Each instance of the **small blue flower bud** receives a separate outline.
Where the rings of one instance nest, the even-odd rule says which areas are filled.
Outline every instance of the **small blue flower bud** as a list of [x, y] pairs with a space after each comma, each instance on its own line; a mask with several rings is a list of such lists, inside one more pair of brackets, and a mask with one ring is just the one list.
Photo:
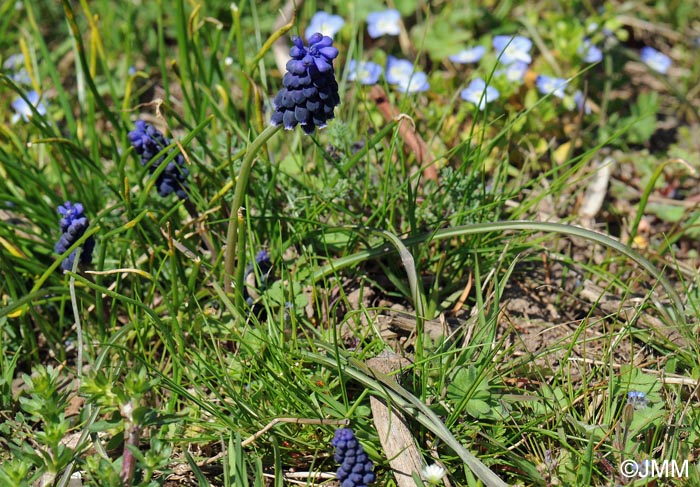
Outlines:
[[[73, 205], [70, 201], [66, 201], [64, 205], [58, 206], [57, 210], [61, 217], [59, 224], [62, 234], [58, 241], [53, 248], [55, 252], [61, 254], [65, 252], [79, 239], [83, 236], [89, 225], [89, 220], [83, 215], [84, 210], [83, 206], [80, 202]], [[91, 235], [83, 244], [80, 258], [79, 265], [86, 266], [91, 263], [95, 242], [94, 238]], [[71, 270], [75, 259], [76, 251], [73, 251], [69, 256], [65, 258], [61, 264], [62, 270]]]

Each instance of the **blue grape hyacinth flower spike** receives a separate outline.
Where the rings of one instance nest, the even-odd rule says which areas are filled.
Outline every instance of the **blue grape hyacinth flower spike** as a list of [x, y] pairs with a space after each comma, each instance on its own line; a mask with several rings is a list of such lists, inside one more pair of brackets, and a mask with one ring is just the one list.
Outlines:
[[[165, 154], [155, 161], [155, 156], [171, 144], [171, 141], [152, 125], [142, 120], [135, 122], [136, 129], [128, 133], [128, 137], [136, 153], [140, 156], [141, 164], [148, 167], [150, 173], [154, 174], [166, 158], [167, 154]], [[156, 181], [156, 186], [160, 196], [165, 197], [175, 192], [179, 198], [184, 200], [188, 198], [187, 192], [189, 188], [186, 182], [189, 171], [186, 167], [183, 155], [179, 152], [159, 174]]]
[[332, 38], [315, 32], [309, 39], [308, 48], [298, 36], [292, 37], [293, 45], [290, 51], [290, 59], [286, 64], [287, 72], [283, 79], [283, 87], [276, 96], [273, 102], [274, 112], [271, 119], [272, 126], [278, 126], [282, 123], [285, 129], [292, 130], [298, 123], [306, 134], [312, 134], [317, 127], [322, 128], [326, 126], [328, 120], [334, 118], [334, 108], [341, 103], [333, 65], [333, 61], [338, 55], [338, 50], [332, 46]]
[[373, 464], [356, 438], [353, 431], [348, 428], [341, 428], [335, 431], [335, 435], [331, 443], [335, 448], [334, 460], [341, 465], [335, 474], [342, 487], [365, 487], [375, 481], [375, 475], [373, 472]]
[[[79, 239], [84, 235], [89, 225], [89, 221], [84, 214], [84, 206], [80, 203], [72, 204], [69, 200], [62, 205], [58, 206], [57, 210], [61, 217], [59, 224], [62, 234], [58, 241], [54, 247], [54, 251], [59, 254], [63, 254]], [[91, 263], [95, 242], [94, 238], [91, 236], [84, 241], [82, 248], [79, 263], [79, 265], [86, 266]], [[62, 270], [72, 270], [76, 254], [74, 250], [69, 256], [65, 258], [61, 264]]]

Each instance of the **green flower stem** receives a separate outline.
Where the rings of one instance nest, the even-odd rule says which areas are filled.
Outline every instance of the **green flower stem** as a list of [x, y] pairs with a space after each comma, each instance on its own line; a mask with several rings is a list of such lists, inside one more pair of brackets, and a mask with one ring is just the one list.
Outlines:
[[235, 301], [237, 309], [242, 310], [244, 305], [244, 292], [243, 292], [245, 284], [245, 259], [246, 255], [245, 251], [246, 231], [245, 219], [246, 215], [245, 208], [239, 207], [236, 217], [238, 221], [238, 232], [237, 243], [240, 254], [239, 259], [239, 263], [236, 268], [235, 279], [236, 288]]
[[[231, 293], [231, 276], [235, 276], [235, 261], [237, 249], [238, 223], [238, 215], [239, 211], [242, 207], [245, 194], [250, 173], [257, 154], [260, 149], [275, 133], [281, 129], [281, 126], [269, 126], [254, 139], [250, 145], [247, 151], [241, 167], [240, 172], [236, 181], [233, 200], [230, 211], [226, 243], [224, 270], [224, 289], [226, 293]], [[238, 249], [238, 266], [245, 268], [245, 245]], [[236, 291], [240, 293], [242, 298], [242, 289]]]
[[[71, 299], [71, 304], [75, 322], [77, 335], [77, 348], [76, 373], [78, 380], [82, 379], [83, 356], [82, 355], [84, 346], [83, 345], [83, 334], [80, 316], [80, 312], [78, 305], [75, 289], [75, 277], [71, 276], [69, 279], [69, 291]], [[75, 255], [72, 268], [72, 273], [77, 273], [80, 259], [83, 247], [78, 247], [75, 251]]]
[[[234, 26], [233, 31], [235, 32], [237, 49], [237, 53], [239, 62], [241, 66], [246, 66], [245, 40], [242, 31], [240, 17], [241, 19], [241, 8], [235, 3], [231, 3], [231, 10], [233, 18], [233, 24]], [[242, 3], [245, 4], [245, 1]]]

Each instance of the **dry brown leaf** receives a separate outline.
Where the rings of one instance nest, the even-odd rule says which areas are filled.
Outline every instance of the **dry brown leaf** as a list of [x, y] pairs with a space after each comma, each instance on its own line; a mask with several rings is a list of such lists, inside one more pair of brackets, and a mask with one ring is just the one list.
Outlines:
[[[415, 483], [412, 477], [413, 473], [419, 476], [422, 469], [422, 459], [403, 414], [393, 407], [389, 407], [381, 400], [372, 396], [370, 400], [374, 424], [386, 456], [396, 479], [397, 487], [415, 487]], [[367, 361], [367, 365], [381, 374], [390, 374], [408, 364], [407, 360], [392, 352], [388, 351], [379, 356]]]
[[415, 154], [417, 163], [424, 167], [423, 176], [426, 180], [439, 180], [437, 168], [434, 163], [434, 159], [430, 153], [427, 145], [420, 135], [416, 132], [415, 125], [409, 117], [399, 112], [396, 108], [391, 105], [383, 88], [375, 84], [370, 91], [369, 96], [372, 101], [376, 104], [380, 112], [387, 122], [398, 119], [399, 134], [408, 148]]

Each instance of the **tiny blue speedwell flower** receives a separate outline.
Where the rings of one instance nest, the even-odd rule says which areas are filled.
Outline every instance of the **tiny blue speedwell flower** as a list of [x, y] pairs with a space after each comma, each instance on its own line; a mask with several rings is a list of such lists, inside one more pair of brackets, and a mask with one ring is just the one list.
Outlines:
[[[150, 174], [155, 173], [168, 154], [162, 155], [159, 160], [154, 160], [155, 156], [171, 144], [171, 141], [152, 125], [142, 120], [136, 120], [136, 129], [128, 133], [128, 137], [136, 153], [140, 156], [141, 164], [148, 167]], [[175, 192], [180, 199], [187, 199], [188, 186], [186, 182], [189, 171], [186, 167], [183, 155], [179, 152], [168, 164], [166, 168], [160, 173], [156, 181], [156, 186], [160, 196], [165, 197]]]
[[348, 65], [348, 81], [354, 81], [356, 80], [360, 83], [366, 85], [372, 85], [376, 84], [383, 70], [381, 66], [375, 63], [367, 61], [368, 62], [362, 61], [358, 62], [354, 60], [351, 60]]
[[497, 89], [491, 86], [487, 86], [484, 80], [480, 78], [472, 80], [468, 87], [461, 91], [460, 95], [463, 100], [470, 102], [476, 105], [479, 110], [483, 111], [487, 104], [497, 99], [500, 95]]
[[331, 443], [335, 448], [334, 458], [337, 463], [341, 464], [336, 474], [338, 480], [342, 487], [365, 487], [375, 481], [375, 475], [373, 472], [373, 464], [356, 438], [353, 431], [347, 427], [336, 430], [335, 435]]
[[507, 65], [517, 61], [521, 61], [529, 64], [533, 61], [530, 52], [532, 45], [532, 41], [526, 37], [520, 36], [499, 35], [494, 37], [493, 42], [493, 46], [499, 57], [500, 62]]
[[332, 61], [338, 56], [338, 50], [332, 46], [332, 38], [315, 32], [309, 39], [308, 48], [298, 36], [292, 38], [293, 45], [290, 51], [290, 59], [286, 64], [287, 71], [283, 79], [283, 87], [276, 96], [273, 102], [274, 112], [271, 118], [272, 125], [277, 126], [283, 124], [285, 129], [292, 130], [298, 123], [306, 134], [312, 134], [316, 128], [324, 128], [329, 120], [334, 118], [334, 108], [341, 103]]
[[539, 92], [546, 95], [551, 94], [559, 98], [564, 98], [565, 95], [564, 90], [568, 82], [566, 79], [543, 75], [539, 75], [536, 80], [536, 86]]
[[453, 55], [449, 56], [450, 61], [459, 64], [464, 64], [475, 63], [479, 61], [484, 55], [486, 51], [486, 47], [478, 45], [472, 48], [465, 49]]
[[305, 37], [307, 41], [317, 32], [325, 36], [332, 38], [344, 25], [344, 19], [338, 15], [333, 15], [324, 11], [318, 11], [312, 17], [308, 26], [305, 31]]
[[615, 34], [610, 28], [604, 27], [600, 28], [600, 25], [596, 22], [591, 22], [586, 29], [587, 33], [591, 34], [595, 33], [600, 30], [601, 33], [607, 38], [613, 37]]
[[494, 74], [496, 76], [504, 76], [509, 82], [514, 83], [522, 83], [524, 79], [526, 73], [529, 68], [528, 64], [522, 61], [516, 61], [506, 66], [505, 68], [497, 70]]
[[44, 116], [47, 112], [45, 105], [40, 101], [41, 97], [36, 91], [33, 90], [26, 93], [26, 97], [29, 102], [29, 104], [20, 96], [16, 97], [11, 104], [12, 107], [16, 113], [11, 116], [11, 123], [15, 124], [21, 119], [25, 122], [29, 122], [29, 119], [35, 114], [31, 107], [33, 106], [38, 114]]
[[388, 10], [376, 12], [372, 12], [367, 15], [367, 27], [369, 35], [374, 39], [378, 38], [384, 35], [398, 36], [400, 32], [400, 26], [401, 16], [398, 10], [389, 9]]
[[24, 67], [25, 62], [23, 53], [17, 53], [8, 56], [3, 63], [3, 68], [10, 71], [16, 71]]
[[404, 93], [422, 92], [428, 90], [430, 86], [425, 73], [421, 72], [416, 72], [412, 63], [406, 60], [396, 58], [392, 56], [388, 56], [385, 76], [388, 83], [396, 85], [398, 90]]
[[[59, 224], [62, 234], [58, 241], [54, 247], [54, 251], [59, 254], [63, 254], [79, 239], [84, 235], [89, 225], [89, 221], [84, 214], [84, 207], [80, 202], [73, 205], [70, 201], [66, 201], [64, 205], [58, 206], [57, 210], [61, 217]], [[91, 263], [95, 242], [94, 238], [91, 235], [83, 244], [80, 257], [79, 264], [85, 266]], [[73, 268], [76, 252], [75, 250], [65, 258], [61, 264], [62, 270], [70, 270]]]
[[582, 91], [578, 90], [574, 93], [573, 99], [579, 111], [583, 110], [584, 114], [591, 114], [591, 107], [587, 99], [585, 99]]
[[640, 54], [640, 59], [648, 66], [655, 71], [662, 74], [666, 74], [671, 65], [671, 61], [670, 57], [662, 53], [651, 47], [642, 47]]
[[647, 407], [648, 401], [645, 393], [640, 391], [629, 391], [627, 398], [627, 404], [631, 404], [635, 410], [643, 409]]
[[6, 60], [3, 63], [3, 69], [9, 72], [8, 76], [15, 84], [22, 85], [31, 85], [31, 79], [25, 67], [24, 55], [20, 53], [8, 56]]
[[590, 39], [586, 38], [581, 45], [578, 50], [578, 54], [582, 56], [583, 61], [587, 63], [597, 63], [602, 60], [603, 56], [601, 49], [596, 46], [592, 43]]

